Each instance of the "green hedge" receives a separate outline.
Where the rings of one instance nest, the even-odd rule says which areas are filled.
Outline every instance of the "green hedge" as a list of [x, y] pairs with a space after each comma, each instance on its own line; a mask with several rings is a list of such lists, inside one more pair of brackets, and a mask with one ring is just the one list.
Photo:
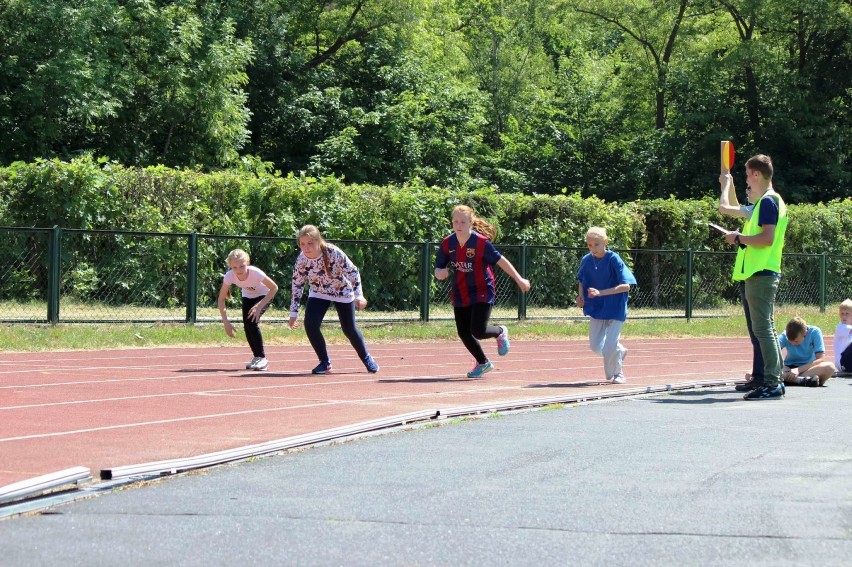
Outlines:
[[[329, 239], [437, 241], [449, 231], [449, 213], [455, 204], [467, 203], [499, 228], [499, 243], [582, 247], [588, 225], [606, 226], [613, 248], [727, 250], [723, 240], [706, 226], [706, 222], [718, 222], [736, 228], [737, 220], [720, 218], [716, 210], [716, 188], [708, 181], [708, 197], [693, 200], [657, 199], [623, 204], [582, 197], [577, 193], [557, 196], [531, 196], [485, 190], [470, 192], [412, 184], [400, 187], [388, 186], [350, 185], [333, 178], [313, 178], [241, 171], [203, 172], [162, 167], [130, 168], [106, 160], [83, 157], [68, 163], [55, 160], [13, 164], [0, 170], [0, 226], [72, 228], [272, 236], [291, 236], [302, 224], [317, 224]], [[791, 205], [787, 252], [852, 254], [852, 198], [821, 204]]]
[[[498, 244], [512, 255], [509, 245], [564, 247], [575, 250], [539, 249], [532, 254], [527, 274], [537, 282], [531, 300], [540, 305], [565, 306], [573, 302], [575, 264], [584, 251], [584, 234], [591, 224], [608, 228], [611, 245], [617, 249], [731, 251], [731, 247], [705, 223], [716, 222], [735, 228], [739, 221], [718, 216], [715, 196], [686, 201], [671, 199], [613, 203], [578, 195], [534, 196], [485, 190], [469, 192], [413, 184], [402, 187], [349, 185], [335, 178], [319, 179], [242, 171], [204, 172], [157, 167], [138, 169], [84, 156], [70, 163], [47, 161], [14, 164], [0, 170], [0, 226], [115, 230], [233, 235], [237, 238], [199, 239], [199, 289], [204, 305], [214, 302], [227, 249], [234, 244], [248, 246], [258, 264], [277, 273], [287, 273], [296, 251], [291, 242], [243, 242], [239, 235], [291, 238], [302, 224], [316, 224], [330, 240], [437, 242], [450, 231], [450, 210], [459, 203], [468, 204], [499, 228]], [[63, 290], [82, 301], [96, 300], [115, 305], [140, 304], [172, 307], [182, 303], [185, 285], [186, 239], [73, 233], [65, 236], [62, 244]], [[827, 273], [832, 296], [846, 295], [852, 278], [852, 198], [823, 204], [791, 205], [786, 253], [831, 253]], [[365, 283], [376, 306], [391, 310], [417, 304], [421, 283], [413, 274], [420, 268], [416, 248], [382, 245], [377, 248], [350, 246], [346, 250], [359, 265], [373, 267]], [[0, 250], [9, 261], [0, 275], [0, 300], [37, 299], [45, 295], [47, 234], [0, 233]], [[647, 279], [643, 291], [650, 306], [684, 303], [683, 281], [666, 287], [662, 282], [686, 271], [685, 254], [656, 255], [643, 253], [628, 258]], [[733, 301], [727, 265], [720, 267], [718, 255], [695, 255], [695, 296]], [[784, 269], [807, 281], [819, 282], [819, 267], [813, 258], [790, 257]]]

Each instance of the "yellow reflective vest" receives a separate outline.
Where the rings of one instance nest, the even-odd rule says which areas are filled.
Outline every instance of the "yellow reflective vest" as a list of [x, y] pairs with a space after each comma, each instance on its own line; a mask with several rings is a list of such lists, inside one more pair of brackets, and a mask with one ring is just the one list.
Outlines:
[[743, 281], [750, 277], [757, 272], [764, 270], [769, 270], [780, 273], [781, 269], [782, 254], [788, 220], [786, 205], [780, 195], [770, 188], [756, 204], [751, 216], [746, 222], [741, 233], [745, 236], [752, 236], [760, 233], [762, 229], [759, 225], [759, 216], [761, 204], [766, 197], [770, 197], [776, 201], [779, 211], [779, 218], [775, 230], [773, 242], [770, 246], [760, 248], [751, 246], [738, 249], [733, 274], [733, 281]]

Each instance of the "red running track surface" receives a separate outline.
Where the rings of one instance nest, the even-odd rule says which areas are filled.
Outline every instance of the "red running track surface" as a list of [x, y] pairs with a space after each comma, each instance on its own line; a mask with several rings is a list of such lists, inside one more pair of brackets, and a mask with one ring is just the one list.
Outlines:
[[630, 351], [625, 363], [626, 386], [610, 384], [603, 379], [603, 360], [588, 349], [587, 341], [513, 341], [509, 356], [498, 357], [492, 340], [484, 345], [496, 368], [478, 381], [465, 376], [474, 363], [459, 342], [372, 345], [370, 351], [382, 367], [378, 374], [368, 374], [349, 345], [329, 347], [335, 372], [317, 377], [310, 370], [318, 363], [310, 346], [268, 347], [269, 371], [246, 371], [245, 364], [252, 357], [247, 347], [150, 349], [0, 354], [0, 486], [76, 466], [87, 466], [96, 477], [101, 469], [205, 454], [419, 410], [552, 396], [593, 391], [717, 379], [741, 379], [751, 366], [751, 346], [747, 339], [656, 339], [623, 341]]

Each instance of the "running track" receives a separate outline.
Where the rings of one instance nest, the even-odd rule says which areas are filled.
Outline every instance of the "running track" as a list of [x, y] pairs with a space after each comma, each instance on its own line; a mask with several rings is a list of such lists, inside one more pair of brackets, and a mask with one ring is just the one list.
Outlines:
[[716, 379], [740, 379], [751, 366], [751, 349], [747, 339], [660, 339], [648, 341], [624, 340], [630, 351], [624, 368], [629, 382], [623, 386], [602, 382], [602, 359], [589, 351], [586, 341], [513, 341], [510, 355], [498, 358], [493, 340], [485, 347], [496, 368], [480, 380], [467, 379], [465, 375], [473, 363], [459, 342], [371, 345], [371, 352], [382, 367], [378, 374], [369, 375], [348, 345], [329, 346], [335, 372], [322, 377], [309, 374], [317, 360], [309, 346], [268, 347], [270, 371], [256, 372], [243, 369], [251, 354], [247, 348], [148, 349], [0, 354], [0, 486], [76, 466], [89, 467], [96, 476], [101, 469], [204, 454], [420, 410], [561, 395], [569, 388], [576, 393]]

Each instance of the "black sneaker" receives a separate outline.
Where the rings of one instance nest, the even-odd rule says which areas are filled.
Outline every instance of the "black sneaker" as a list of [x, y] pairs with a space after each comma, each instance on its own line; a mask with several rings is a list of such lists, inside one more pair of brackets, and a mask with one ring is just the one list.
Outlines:
[[764, 386], [764, 380], [761, 376], [760, 378], [754, 378], [744, 383], [738, 384], [735, 386], [735, 390], [741, 392], [749, 392]]
[[783, 399], [785, 394], [785, 389], [784, 385], [780, 383], [774, 387], [771, 387], [764, 385], [750, 392], [744, 396], [744, 400], [756, 400], [779, 399]]
[[327, 374], [331, 373], [332, 369], [331, 363], [330, 361], [322, 362], [312, 370], [312, 374], [321, 375]]
[[802, 377], [801, 385], [811, 387], [820, 387], [820, 382], [819, 377], [815, 376], [809, 376], [805, 377]]

